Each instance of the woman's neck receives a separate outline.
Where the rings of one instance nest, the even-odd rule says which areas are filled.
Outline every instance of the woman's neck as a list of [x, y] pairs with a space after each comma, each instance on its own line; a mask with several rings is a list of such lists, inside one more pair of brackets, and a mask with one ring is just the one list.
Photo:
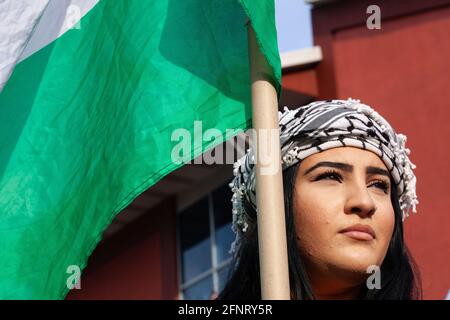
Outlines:
[[362, 297], [363, 289], [360, 285], [355, 287], [345, 288], [341, 289], [327, 290], [312, 290], [314, 291], [315, 299], [320, 300], [354, 300], [361, 299]]
[[313, 273], [313, 276], [309, 278], [311, 288], [313, 292], [315, 299], [320, 300], [351, 300], [362, 299], [364, 295], [365, 282], [363, 276], [354, 274], [350, 275], [337, 271], [326, 274], [326, 273], [321, 274]]

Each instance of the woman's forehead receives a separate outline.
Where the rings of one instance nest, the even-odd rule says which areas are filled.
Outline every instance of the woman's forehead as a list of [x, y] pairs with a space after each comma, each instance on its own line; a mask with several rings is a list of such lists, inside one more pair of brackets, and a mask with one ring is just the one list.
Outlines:
[[299, 170], [306, 170], [310, 167], [320, 162], [326, 161], [350, 164], [351, 165], [356, 168], [360, 167], [363, 168], [370, 166], [381, 167], [379, 168], [387, 169], [386, 166], [382, 160], [378, 155], [371, 151], [359, 148], [345, 146], [347, 147], [338, 147], [325, 150], [314, 154], [307, 157], [301, 161]]

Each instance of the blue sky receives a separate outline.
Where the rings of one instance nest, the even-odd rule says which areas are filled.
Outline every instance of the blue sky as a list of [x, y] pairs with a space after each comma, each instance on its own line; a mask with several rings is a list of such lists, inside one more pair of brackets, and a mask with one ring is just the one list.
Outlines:
[[303, 0], [275, 0], [276, 26], [277, 26], [279, 51], [284, 52], [313, 46], [310, 10], [310, 5], [305, 4]]

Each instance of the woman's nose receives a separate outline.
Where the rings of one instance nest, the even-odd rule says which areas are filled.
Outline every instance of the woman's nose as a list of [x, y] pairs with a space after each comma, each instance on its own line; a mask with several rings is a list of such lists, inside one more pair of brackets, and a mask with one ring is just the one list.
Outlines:
[[356, 184], [348, 188], [347, 193], [347, 198], [345, 208], [344, 210], [346, 214], [357, 214], [362, 217], [367, 217], [373, 215], [377, 208], [375, 203], [366, 185], [361, 183]]

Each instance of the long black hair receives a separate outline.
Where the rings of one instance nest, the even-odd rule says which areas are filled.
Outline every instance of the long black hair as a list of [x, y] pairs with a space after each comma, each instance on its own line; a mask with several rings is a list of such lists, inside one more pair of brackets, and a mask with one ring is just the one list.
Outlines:
[[[381, 289], [365, 289], [364, 299], [394, 299], [409, 300], [422, 298], [421, 285], [418, 269], [404, 242], [403, 231], [402, 214], [396, 189], [394, 186], [391, 190], [391, 198], [395, 215], [395, 225], [386, 256], [381, 266]], [[250, 204], [244, 202], [244, 206], [250, 220], [248, 229], [242, 236], [240, 245], [233, 259], [235, 267], [230, 276], [229, 280], [217, 299], [261, 299], [258, 244], [258, 237], [256, 223], [256, 213]], [[284, 194], [284, 199], [286, 223], [289, 275], [291, 294], [291, 299], [298, 300], [310, 300], [315, 299], [297, 243], [297, 235], [294, 221], [293, 196], [296, 174], [299, 164], [283, 170]]]

